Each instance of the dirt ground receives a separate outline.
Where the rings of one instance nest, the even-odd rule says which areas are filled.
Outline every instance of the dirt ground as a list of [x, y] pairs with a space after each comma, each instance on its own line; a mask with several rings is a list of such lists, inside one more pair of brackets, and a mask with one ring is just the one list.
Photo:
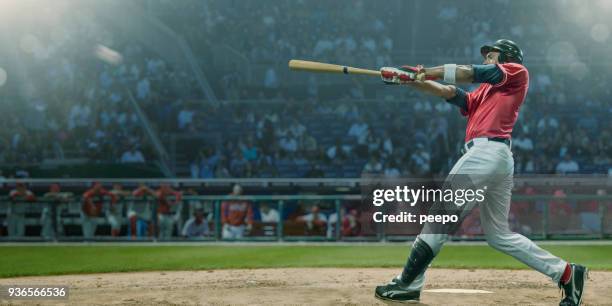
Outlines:
[[[27, 301], [28, 304], [111, 305], [262, 305], [280, 304], [355, 305], [383, 305], [373, 295], [374, 287], [391, 279], [400, 270], [396, 269], [379, 269], [302, 268], [296, 269], [213, 270], [203, 271], [121, 273], [0, 279], [0, 285], [39, 285], [48, 284], [69, 286], [69, 301]], [[561, 295], [559, 289], [546, 278], [534, 271], [429, 269], [426, 289], [475, 289], [489, 291], [493, 293], [450, 293], [424, 292], [421, 297], [422, 305], [557, 305]], [[585, 305], [612, 305], [612, 272], [591, 272], [584, 301]], [[0, 304], [23, 304], [25, 301], [3, 300]]]

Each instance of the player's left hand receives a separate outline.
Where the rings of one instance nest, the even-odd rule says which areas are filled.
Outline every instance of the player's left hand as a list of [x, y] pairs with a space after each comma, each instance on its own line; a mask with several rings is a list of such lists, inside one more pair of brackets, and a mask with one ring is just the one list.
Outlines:
[[416, 67], [410, 66], [403, 66], [399, 68], [391, 67], [383, 67], [380, 69], [381, 75], [382, 80], [387, 84], [405, 84], [416, 81], [421, 81], [425, 79], [425, 74], [423, 70], [423, 66], [417, 65]]

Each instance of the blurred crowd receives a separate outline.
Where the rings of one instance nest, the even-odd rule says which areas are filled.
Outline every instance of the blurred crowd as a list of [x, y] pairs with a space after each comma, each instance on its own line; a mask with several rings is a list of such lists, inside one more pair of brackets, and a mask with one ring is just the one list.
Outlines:
[[[28, 81], [18, 92], [0, 96], [0, 110], [12, 116], [0, 121], [0, 165], [39, 164], [45, 160], [85, 159], [92, 162], [143, 163], [154, 161], [156, 155], [129, 95], [138, 103], [172, 156], [177, 175], [198, 178], [250, 177], [359, 177], [365, 173], [392, 177], [444, 175], [457, 157], [462, 144], [465, 121], [454, 108], [442, 101], [409, 92], [391, 100], [377, 94], [387, 88], [354, 82], [346, 92], [341, 86], [330, 98], [313, 78], [303, 84], [286, 84], [281, 73], [290, 57], [376, 66], [413, 63], [410, 58], [480, 62], [479, 47], [500, 37], [513, 38], [524, 50], [531, 78], [529, 93], [513, 135], [516, 173], [612, 173], [610, 88], [607, 83], [607, 68], [591, 58], [607, 54], [606, 35], [598, 15], [586, 21], [550, 8], [559, 6], [571, 10], [572, 3], [494, 0], [495, 13], [476, 2], [437, 1], [431, 4], [390, 1], [383, 6], [371, 1], [157, 1], [142, 2], [143, 8], [183, 37], [195, 51], [222, 45], [237, 53], [247, 67], [235, 66], [230, 74], [217, 74], [205, 68], [216, 65], [206, 55], [198, 58], [222, 103], [213, 105], [194, 95], [196, 85], [191, 74], [170, 65], [153, 50], [101, 24], [90, 10], [79, 11], [50, 33], [24, 33], [20, 42], [23, 74]], [[552, 14], [575, 25], [567, 32], [548, 19], [524, 17], [524, 8], [528, 6], [532, 15]], [[252, 67], [266, 67], [254, 85], [241, 82], [241, 73]], [[584, 51], [580, 45], [592, 46]], [[181, 90], [175, 83], [186, 85]]]
[[[190, 108], [190, 121], [181, 123], [181, 111], [177, 115], [177, 130], [201, 135], [202, 148], [189, 158], [189, 176], [196, 178], [251, 177], [358, 177], [364, 173], [391, 176], [439, 176], [448, 172], [463, 145], [465, 121], [457, 109], [442, 101], [433, 101], [424, 97], [398, 102], [381, 101], [357, 102], [351, 99], [327, 102], [314, 99], [303, 101], [288, 100], [277, 103], [267, 103], [264, 112], [258, 103], [232, 103], [200, 112]], [[560, 174], [579, 173], [591, 173], [608, 174], [612, 166], [611, 125], [605, 119], [610, 116], [610, 107], [584, 104], [579, 111], [572, 105], [550, 104], [537, 94], [529, 98], [513, 134], [513, 146], [516, 173]], [[178, 150], [199, 143], [190, 141], [184, 147], [177, 145]], [[220, 113], [231, 120], [220, 119]], [[547, 112], [553, 106], [556, 112]]]

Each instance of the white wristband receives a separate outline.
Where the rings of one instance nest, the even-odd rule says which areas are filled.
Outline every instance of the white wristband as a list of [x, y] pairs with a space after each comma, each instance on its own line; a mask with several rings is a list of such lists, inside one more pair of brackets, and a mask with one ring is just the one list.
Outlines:
[[455, 64], [445, 64], [444, 67], [444, 80], [446, 83], [455, 84], [456, 82], [456, 73], [457, 65]]

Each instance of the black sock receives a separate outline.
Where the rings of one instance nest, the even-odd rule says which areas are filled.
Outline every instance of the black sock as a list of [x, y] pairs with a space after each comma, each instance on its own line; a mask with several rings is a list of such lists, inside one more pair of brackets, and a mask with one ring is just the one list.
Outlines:
[[403, 271], [401, 275], [401, 279], [403, 283], [408, 284], [412, 283], [416, 278], [419, 275], [426, 269], [433, 259], [434, 255], [432, 250], [430, 246], [425, 242], [418, 238], [417, 238], [414, 243], [412, 248], [408, 259]]

